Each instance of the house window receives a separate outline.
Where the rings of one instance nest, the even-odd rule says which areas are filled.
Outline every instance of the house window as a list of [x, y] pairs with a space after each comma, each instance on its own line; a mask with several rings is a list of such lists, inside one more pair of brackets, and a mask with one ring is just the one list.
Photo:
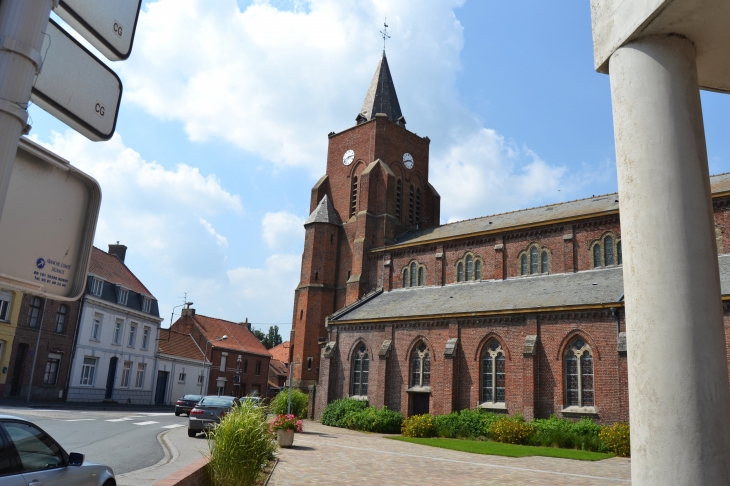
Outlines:
[[41, 299], [37, 297], [33, 297], [30, 305], [29, 314], [28, 326], [32, 328], [37, 328], [40, 322], [41, 308]]
[[456, 262], [456, 281], [459, 282], [481, 280], [481, 275], [483, 263], [480, 257], [479, 257], [469, 252]]
[[148, 349], [150, 333], [150, 328], [145, 326], [143, 329], [143, 334], [142, 349], [146, 350]]
[[125, 361], [123, 364], [123, 368], [121, 378], [121, 387], [129, 387], [131, 374], [132, 362], [130, 361]]
[[81, 372], [80, 385], [85, 386], [93, 386], [94, 382], [95, 374], [95, 370], [97, 362], [97, 358], [93, 357], [84, 357]]
[[358, 180], [357, 176], [354, 176], [353, 179], [351, 193], [351, 200], [350, 217], [354, 216], [356, 212], [357, 208], [357, 198], [358, 184]]
[[98, 297], [102, 295], [103, 285], [103, 280], [95, 277], [93, 277], [91, 283], [91, 288], [90, 290], [91, 294]]
[[361, 343], [353, 357], [353, 366], [352, 389], [351, 396], [367, 396], [368, 392], [368, 381], [369, 361], [369, 357], [366, 346]]
[[146, 365], [145, 363], [138, 363], [137, 371], [136, 375], [135, 384], [135, 388], [142, 388], [144, 384], [144, 377]]
[[218, 397], [219, 396], [225, 396], [225, 386], [224, 384], [222, 385], [218, 385], [217, 390]]
[[115, 326], [113, 335], [113, 339], [112, 343], [118, 345], [122, 344], [121, 343], [122, 332], [123, 324], [123, 320], [118, 318], [115, 322]]
[[178, 382], [184, 384], [186, 380], [186, 373], [184, 368], [183, 368], [178, 377]]
[[44, 384], [51, 385], [55, 385], [57, 381], [58, 374], [58, 370], [60, 365], [60, 355], [56, 354], [49, 354], [46, 364], [43, 381]]
[[204, 376], [202, 371], [200, 371], [198, 375], [197, 384], [197, 385], [201, 385], [203, 384], [203, 380]]
[[12, 294], [9, 292], [0, 292], [0, 321], [5, 321], [6, 323], [9, 319], [10, 305], [12, 298]]
[[594, 406], [593, 360], [591, 350], [585, 340], [580, 337], [576, 337], [571, 343], [565, 353], [565, 374], [566, 406], [576, 406], [581, 407]]
[[400, 222], [401, 214], [402, 189], [402, 184], [401, 179], [397, 179], [396, 190], [396, 216]]
[[221, 372], [225, 372], [226, 370], [227, 358], [227, 354], [225, 353], [223, 353], [221, 357], [220, 365], [219, 370]]
[[103, 315], [99, 313], [95, 313], [93, 317], [91, 329], [91, 334], [90, 339], [95, 341], [99, 341], [101, 332], [101, 328], [103, 319]]
[[261, 361], [257, 361], [256, 363], [255, 370], [255, 375], [258, 376], [261, 374]]
[[307, 360], [307, 369], [310, 370], [312, 369], [313, 359], [312, 357], [308, 357]]
[[490, 339], [484, 348], [482, 356], [482, 394], [481, 398], [482, 402], [487, 402], [492, 403], [505, 401], [505, 376], [506, 365], [504, 352], [499, 342], [495, 339]]
[[64, 333], [68, 312], [68, 308], [65, 304], [60, 304], [56, 316], [55, 333]]
[[236, 371], [235, 371], [237, 374], [240, 373], [242, 361], [242, 357], [243, 356], [239, 355], [236, 364]]
[[121, 305], [127, 305], [129, 290], [121, 286], [117, 286], [117, 303]]
[[423, 387], [430, 386], [430, 355], [427, 346], [422, 341], [413, 351], [411, 355], [411, 387]]
[[147, 297], [143, 297], [143, 301], [142, 308], [143, 312], [147, 313], [151, 313], [151, 309], [152, 299], [151, 299]]
[[137, 324], [133, 323], [130, 326], [129, 336], [128, 341], [128, 347], [135, 347], [136, 341], [136, 334]]
[[247, 373], [248, 361], [249, 360], [244, 360], [243, 365], [243, 373], [245, 374]]

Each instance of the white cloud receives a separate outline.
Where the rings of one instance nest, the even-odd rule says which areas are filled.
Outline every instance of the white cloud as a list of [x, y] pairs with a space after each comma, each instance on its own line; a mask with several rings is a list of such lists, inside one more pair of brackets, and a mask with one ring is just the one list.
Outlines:
[[260, 300], [260, 305], [268, 307], [277, 303], [271, 299], [271, 289], [282, 289], [282, 294], [278, 303], [287, 302], [287, 313], [291, 314], [290, 302], [299, 280], [301, 261], [301, 255], [285, 254], [275, 254], [268, 257], [263, 268], [253, 268], [241, 267], [229, 270], [227, 274], [231, 283], [236, 289], [236, 294], [250, 302], [254, 302], [260, 299], [266, 299], [265, 303]]
[[303, 225], [305, 220], [292, 213], [284, 211], [273, 213], [266, 213], [262, 221], [262, 239], [270, 249], [277, 250], [294, 246], [297, 250], [301, 250], [304, 237], [304, 229]]
[[217, 233], [213, 226], [207, 221], [203, 218], [200, 218], [199, 221], [204, 227], [210, 235], [214, 236], [219, 247], [224, 248], [228, 248], [228, 242], [227, 238]]

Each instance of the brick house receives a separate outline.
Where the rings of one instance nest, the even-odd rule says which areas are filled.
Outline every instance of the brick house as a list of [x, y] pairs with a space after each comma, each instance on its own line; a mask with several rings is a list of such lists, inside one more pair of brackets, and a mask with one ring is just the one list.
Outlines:
[[[354, 126], [338, 133], [330, 133], [325, 175], [313, 186], [305, 234], [300, 283], [295, 291], [290, 358], [294, 363], [294, 387], [313, 388], [316, 418], [330, 401], [347, 396], [357, 396], [408, 415], [427, 412], [439, 414], [478, 407], [509, 414], [522, 413], [525, 418], [556, 416], [574, 418], [587, 415], [604, 424], [628, 420], [628, 390], [625, 323], [623, 310], [622, 251], [618, 196], [613, 194], [440, 225], [440, 196], [429, 182], [429, 139], [406, 130], [387, 61], [383, 55]], [[730, 346], [730, 237], [730, 173], [711, 177], [727, 337]]]
[[262, 343], [255, 337], [250, 328], [249, 321], [238, 323], [197, 314], [194, 308], [184, 308], [180, 318], [169, 328], [174, 332], [191, 336], [207, 358], [203, 389], [204, 394], [215, 395], [247, 396], [253, 394], [266, 397], [269, 372], [269, 364], [271, 356]]

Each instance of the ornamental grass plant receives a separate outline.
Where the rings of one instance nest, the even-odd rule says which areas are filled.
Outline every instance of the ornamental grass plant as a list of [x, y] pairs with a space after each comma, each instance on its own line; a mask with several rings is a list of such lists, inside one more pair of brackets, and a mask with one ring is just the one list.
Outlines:
[[[297, 389], [292, 389], [291, 406], [291, 413], [300, 419], [304, 419], [307, 415], [309, 398], [308, 395]], [[282, 415], [287, 414], [289, 395], [288, 389], [284, 389], [271, 401], [270, 408], [271, 413], [278, 415]]]
[[234, 407], [208, 435], [208, 443], [210, 451], [208, 470], [214, 486], [251, 486], [261, 479], [264, 470], [278, 447], [266, 421], [266, 410], [245, 401], [239, 406]]

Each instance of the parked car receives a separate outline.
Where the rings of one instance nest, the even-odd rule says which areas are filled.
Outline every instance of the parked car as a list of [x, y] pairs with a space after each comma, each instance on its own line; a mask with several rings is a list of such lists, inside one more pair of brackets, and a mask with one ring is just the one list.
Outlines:
[[240, 399], [241, 403], [246, 402], [252, 404], [254, 408], [259, 408], [261, 405], [262, 399], [260, 398], [262, 397], [250, 395], [252, 396], [241, 397]]
[[190, 412], [189, 416], [188, 437], [194, 437], [200, 432], [202, 432], [220, 423], [221, 418], [235, 406], [240, 405], [240, 399], [230, 396], [204, 396]]
[[87, 486], [116, 486], [114, 473], [110, 467], [86, 461], [82, 453], [68, 453], [53, 439], [39, 427], [27, 420], [9, 415], [0, 415], [0, 486], [19, 486], [49, 484], [57, 484]]
[[189, 417], [189, 413], [195, 406], [203, 397], [202, 395], [185, 395], [176, 401], [175, 411], [175, 415], [179, 416], [182, 414], [187, 414]]

